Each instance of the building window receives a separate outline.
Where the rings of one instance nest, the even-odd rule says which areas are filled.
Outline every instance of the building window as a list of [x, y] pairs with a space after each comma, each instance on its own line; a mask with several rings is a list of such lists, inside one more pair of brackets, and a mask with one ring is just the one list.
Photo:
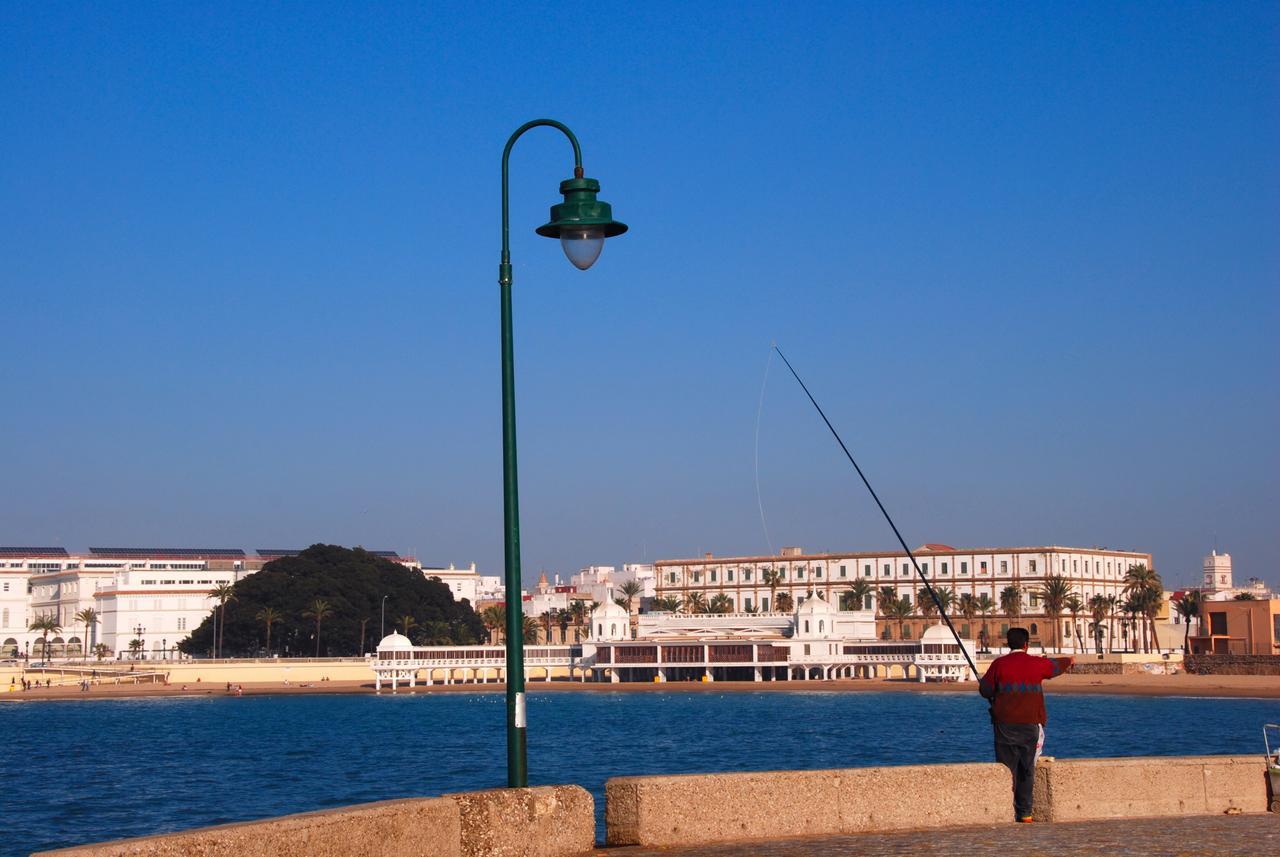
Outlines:
[[962, 561], [961, 566], [960, 573], [963, 575], [968, 575], [968, 565], [967, 561]]
[[712, 569], [709, 573], [709, 580], [713, 583], [717, 582], [717, 571]]
[[743, 569], [742, 576], [743, 574], [743, 580], [749, 582], [752, 580], [752, 570], [748, 568], [749, 569]]
[[904, 593], [901, 597], [906, 604], [910, 604], [912, 600], [911, 593]]
[[1078, 572], [1078, 560], [1074, 559], [1072, 561], [1072, 569], [1073, 573]]
[[808, 620], [805, 620], [804, 625], [804, 631], [806, 634], [809, 633], [810, 629], [810, 624]]
[[980, 574], [986, 574], [988, 570], [986, 561], [980, 561]]
[[847, 577], [847, 569], [845, 565], [840, 565], [840, 577], [843, 578]]
[[821, 578], [823, 574], [823, 570], [822, 567], [815, 567], [815, 578]]
[[945, 575], [949, 574], [949, 566], [947, 562], [943, 562], [941, 565], [941, 574]]
[[1007, 574], [1008, 570], [1008, 561], [1000, 561], [1000, 570], [1003, 575]]
[[797, 568], [795, 571], [795, 579], [799, 580], [803, 579], [804, 575], [804, 568]]
[[927, 562], [922, 564], [922, 571], [923, 575], [927, 576], [929, 569], [929, 565]]
[[908, 563], [904, 562], [902, 565], [902, 576], [908, 576], [910, 573], [910, 567]]
[[745, 612], [750, 612], [752, 605], [751, 599], [748, 597], [743, 599], [743, 608]]
[[1031, 574], [1035, 574], [1037, 569], [1037, 561], [1032, 558], [1029, 562], [1029, 570]]
[[883, 565], [882, 576], [885, 577], [889, 577], [891, 574], [891, 568], [890, 564], [886, 563]]
[[733, 582], [734, 577], [734, 573], [732, 569], [726, 569], [726, 578], [727, 582]]
[[1209, 614], [1210, 624], [1210, 635], [1225, 635], [1228, 633], [1227, 628], [1227, 617], [1225, 612], [1212, 612]]
[[1030, 628], [1030, 635], [1034, 636], [1038, 635], [1038, 627], [1037, 623], [1031, 623]]
[[864, 564], [864, 577], [872, 577], [872, 568], [870, 564]]

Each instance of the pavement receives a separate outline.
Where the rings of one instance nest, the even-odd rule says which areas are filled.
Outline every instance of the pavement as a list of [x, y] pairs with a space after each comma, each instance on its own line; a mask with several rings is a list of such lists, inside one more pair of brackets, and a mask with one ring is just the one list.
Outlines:
[[834, 857], [838, 855], [864, 855], [868, 857], [898, 857], [902, 855], [935, 855], [941, 857], [1002, 854], [1012, 857], [1129, 857], [1133, 855], [1167, 855], [1171, 857], [1255, 857], [1280, 854], [1280, 814], [1253, 814], [1234, 816], [1201, 816], [1166, 818], [1137, 818], [1071, 823], [987, 826], [742, 843], [679, 848], [628, 848], [601, 850], [596, 853], [613, 857], [771, 857]]

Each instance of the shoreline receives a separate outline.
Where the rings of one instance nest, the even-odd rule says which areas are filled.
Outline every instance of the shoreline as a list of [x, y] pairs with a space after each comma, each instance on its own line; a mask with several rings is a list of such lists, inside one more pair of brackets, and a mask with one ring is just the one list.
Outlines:
[[[566, 680], [528, 681], [525, 689], [528, 694], [565, 692], [678, 693], [728, 693], [793, 692], [853, 693], [881, 692], [977, 694], [977, 682], [937, 684], [895, 679], [845, 679], [826, 681], [616, 683], [587, 683]], [[1163, 697], [1280, 699], [1280, 682], [1273, 676], [1233, 675], [1200, 676], [1184, 674], [1169, 676], [1122, 675], [1063, 675], [1046, 684], [1046, 695], [1106, 695]], [[225, 684], [190, 682], [184, 684], [96, 685], [86, 692], [72, 686], [0, 693], [0, 702], [91, 701], [108, 699], [236, 696], [226, 691]], [[287, 685], [277, 682], [242, 682], [243, 696], [364, 694], [379, 695], [371, 679], [315, 682]], [[414, 688], [403, 686], [394, 692], [384, 688], [381, 695], [413, 695], [491, 693], [505, 692], [505, 684], [493, 682], [485, 684], [419, 685]]]

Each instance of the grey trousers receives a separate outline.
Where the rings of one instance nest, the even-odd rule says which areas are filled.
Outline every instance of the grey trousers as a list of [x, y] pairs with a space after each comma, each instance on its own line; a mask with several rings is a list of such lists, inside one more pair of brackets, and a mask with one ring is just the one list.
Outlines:
[[1032, 808], [1035, 766], [1043, 740], [1043, 727], [1038, 724], [1007, 724], [995, 723], [994, 727], [995, 749], [996, 760], [1010, 769], [1013, 777], [1014, 807], [1016, 817], [1027, 817], [1032, 815]]

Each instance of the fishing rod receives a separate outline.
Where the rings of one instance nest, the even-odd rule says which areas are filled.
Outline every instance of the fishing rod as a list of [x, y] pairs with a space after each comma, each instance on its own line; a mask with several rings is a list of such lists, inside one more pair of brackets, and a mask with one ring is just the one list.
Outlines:
[[937, 608], [941, 617], [951, 632], [976, 678], [980, 677], [976, 664], [970, 655], [954, 626], [936, 592], [921, 569], [913, 553], [883, 504], [835, 428], [804, 382], [775, 342], [772, 347], [778, 354], [799, 384], [856, 471], [894, 533]]

